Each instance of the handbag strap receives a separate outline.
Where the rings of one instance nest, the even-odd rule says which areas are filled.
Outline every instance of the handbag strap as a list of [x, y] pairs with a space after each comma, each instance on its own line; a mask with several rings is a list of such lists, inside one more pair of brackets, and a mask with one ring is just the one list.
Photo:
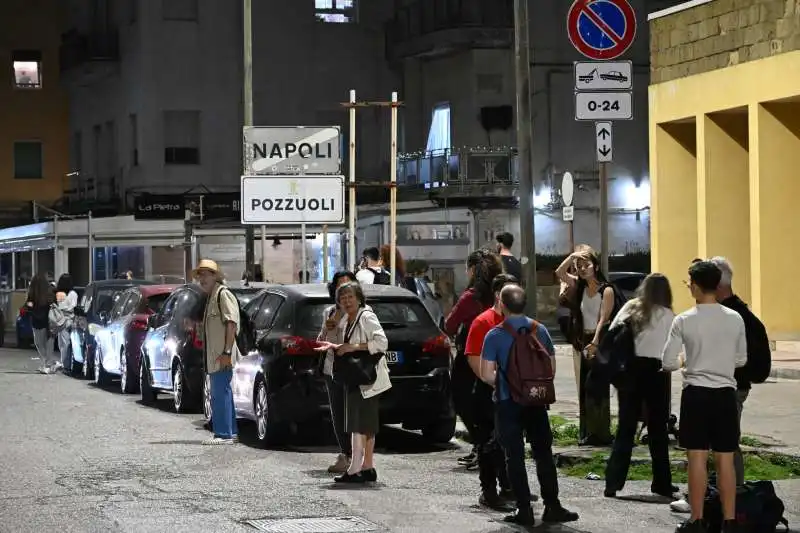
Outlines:
[[346, 327], [344, 339], [344, 343], [349, 343], [355, 328], [358, 324], [363, 314], [364, 310], [361, 310], [352, 323]]

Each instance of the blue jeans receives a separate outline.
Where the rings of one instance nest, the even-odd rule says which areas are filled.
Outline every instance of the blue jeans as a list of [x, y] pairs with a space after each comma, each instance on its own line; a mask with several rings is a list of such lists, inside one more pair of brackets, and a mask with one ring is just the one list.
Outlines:
[[237, 436], [237, 428], [235, 408], [231, 386], [232, 374], [232, 370], [223, 370], [210, 374], [212, 417], [212, 427], [214, 436], [228, 439]]

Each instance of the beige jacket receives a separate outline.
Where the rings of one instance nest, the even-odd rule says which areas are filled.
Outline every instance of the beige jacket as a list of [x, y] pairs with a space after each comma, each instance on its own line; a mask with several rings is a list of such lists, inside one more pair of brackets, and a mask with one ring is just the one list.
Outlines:
[[[368, 350], [371, 354], [384, 353], [388, 348], [388, 340], [376, 314], [369, 307], [360, 311], [361, 315], [358, 323], [354, 327], [349, 340], [349, 344], [367, 344]], [[367, 398], [376, 396], [392, 388], [386, 357], [382, 357], [377, 364], [377, 378], [373, 384], [360, 386], [362, 397]], [[345, 315], [339, 325], [341, 338], [344, 342], [348, 319]]]
[[[224, 285], [218, 284], [209, 296], [206, 306], [203, 319], [203, 333], [207, 372], [212, 373], [222, 370], [217, 359], [225, 349], [225, 323], [230, 322], [236, 323], [236, 332], [239, 332], [240, 326], [239, 305], [234, 294]], [[239, 356], [238, 347], [234, 339], [231, 359], [234, 366]]]

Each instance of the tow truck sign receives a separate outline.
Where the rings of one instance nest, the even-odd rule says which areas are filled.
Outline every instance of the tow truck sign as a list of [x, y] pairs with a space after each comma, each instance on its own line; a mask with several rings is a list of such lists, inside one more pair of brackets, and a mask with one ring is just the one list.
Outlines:
[[338, 174], [341, 170], [340, 143], [340, 127], [297, 127], [244, 127], [243, 132], [246, 164], [249, 174]]
[[271, 225], [298, 224], [338, 224], [343, 222], [345, 217], [344, 201], [345, 183], [343, 176], [241, 176], [241, 224]]

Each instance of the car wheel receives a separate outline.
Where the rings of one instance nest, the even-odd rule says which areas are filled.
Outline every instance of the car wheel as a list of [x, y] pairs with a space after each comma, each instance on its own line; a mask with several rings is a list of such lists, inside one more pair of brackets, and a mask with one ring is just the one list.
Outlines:
[[258, 380], [255, 389], [254, 400], [254, 407], [257, 429], [257, 436], [262, 445], [267, 446], [279, 443], [283, 436], [284, 425], [270, 419], [270, 407], [269, 396], [266, 384], [263, 378]]
[[141, 398], [142, 403], [146, 405], [152, 405], [157, 399], [157, 393], [152, 387], [150, 379], [149, 372], [146, 367], [145, 357], [141, 357], [139, 381]]
[[206, 373], [204, 378], [203, 393], [203, 413], [205, 418], [207, 422], [211, 422], [212, 413], [211, 394], [210, 375]]
[[123, 347], [120, 354], [120, 386], [122, 394], [129, 394], [138, 392], [137, 387], [138, 382], [135, 378], [135, 376], [130, 367], [128, 361], [125, 348]]
[[174, 364], [172, 383], [173, 381], [173, 402], [176, 413], [185, 413], [189, 411], [190, 404], [186, 387], [186, 376], [182, 365], [179, 361]]
[[73, 350], [71, 344], [67, 348], [69, 354], [68, 359], [69, 365], [67, 365], [70, 371], [71, 376], [75, 377], [79, 377], [83, 376], [84, 369], [86, 365], [75, 361]]
[[108, 384], [110, 380], [110, 377], [105, 371], [102, 364], [102, 353], [100, 347], [98, 346], [95, 351], [94, 364], [92, 365], [93, 369], [93, 379], [95, 384], [99, 386], [104, 386]]
[[449, 443], [455, 434], [456, 422], [456, 418], [452, 417], [439, 420], [422, 428], [422, 435], [429, 442], [435, 444], [445, 444]]
[[[87, 345], [83, 345], [84, 362], [82, 366], [82, 373], [84, 379], [93, 379], [95, 371], [94, 370], [94, 357], [89, 357], [88, 354], [89, 353]], [[98, 348], [96, 345], [95, 352]]]

